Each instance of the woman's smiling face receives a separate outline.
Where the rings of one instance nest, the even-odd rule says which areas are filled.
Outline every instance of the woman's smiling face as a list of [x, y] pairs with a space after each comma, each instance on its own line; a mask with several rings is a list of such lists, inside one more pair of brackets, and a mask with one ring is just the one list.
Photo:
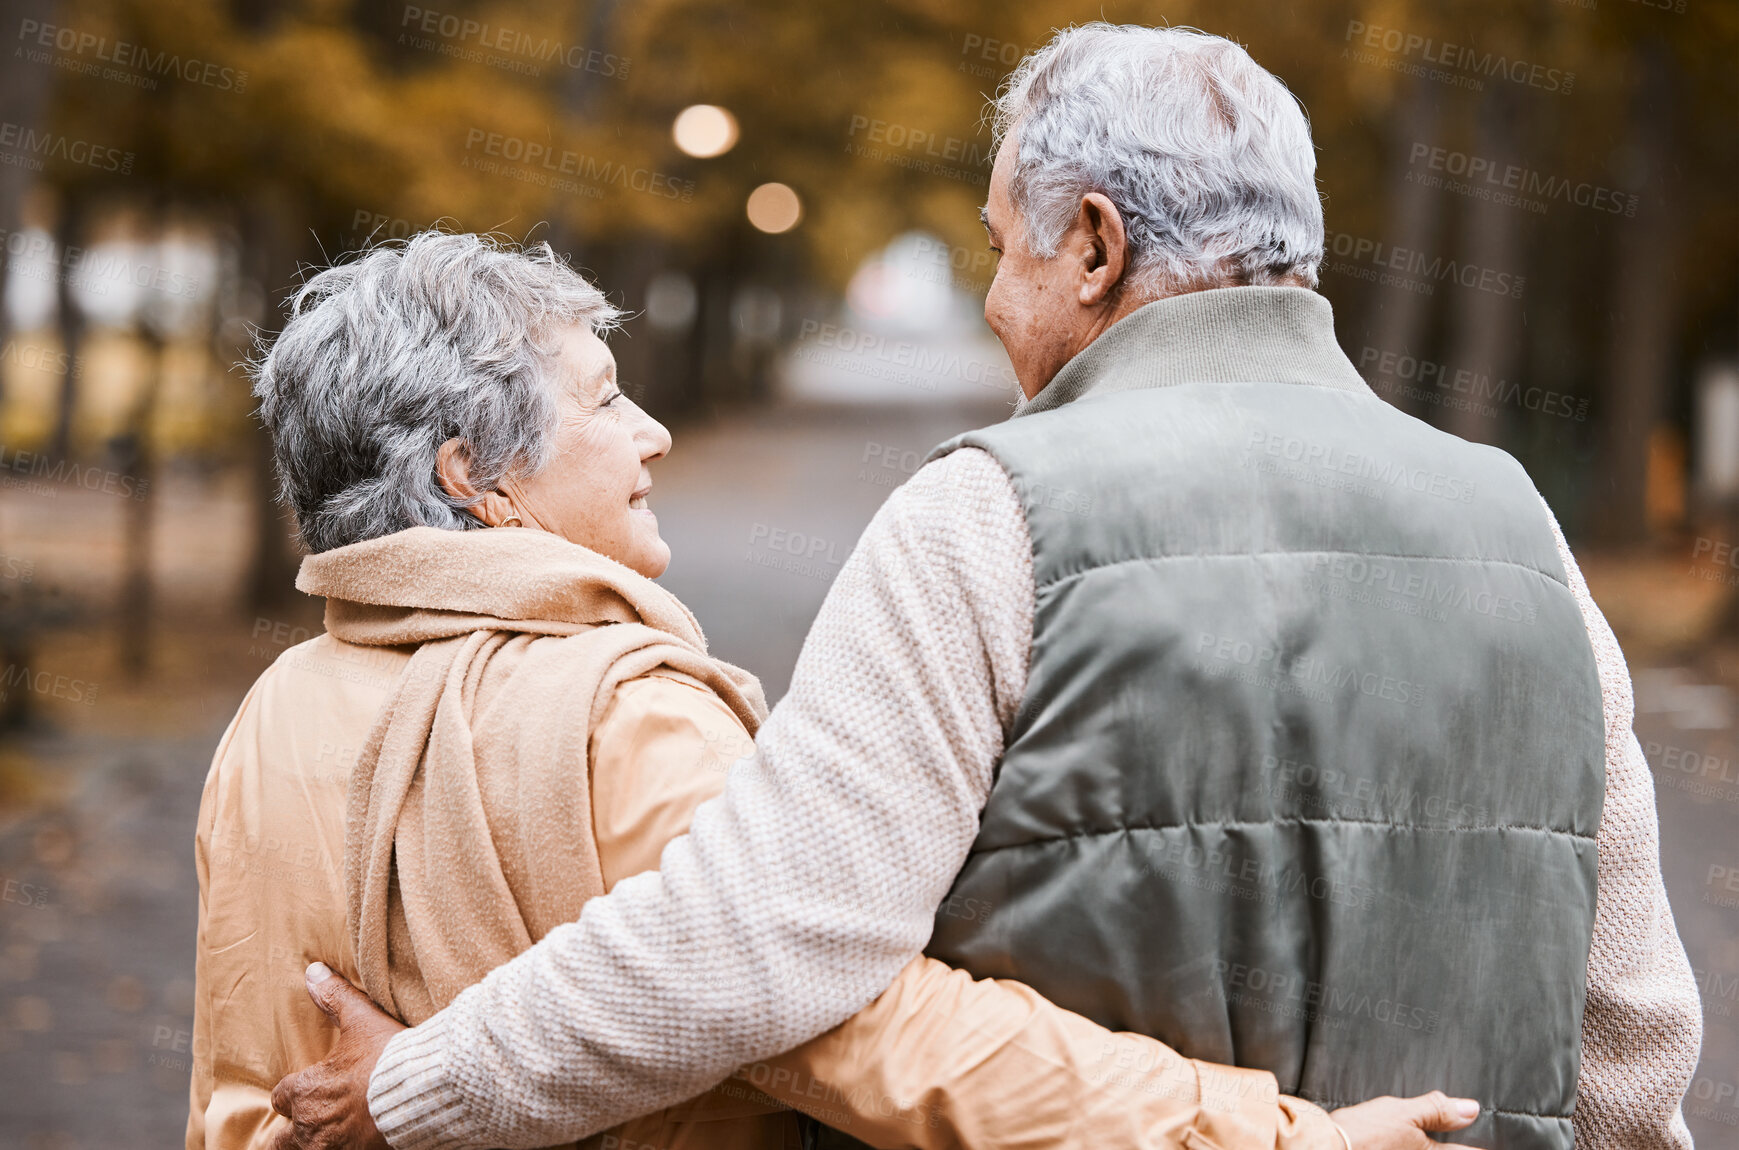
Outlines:
[[[648, 464], [669, 452], [670, 432], [621, 393], [617, 385], [615, 359], [601, 339], [581, 324], [563, 329], [553, 372], [559, 414], [549, 462], [532, 477], [508, 476], [496, 491], [485, 494], [471, 511], [490, 526], [501, 526], [517, 515], [524, 527], [545, 530], [611, 558], [650, 578], [664, 573], [671, 555], [646, 500], [652, 485]], [[442, 448], [440, 464], [444, 484], [457, 495], [466, 492], [466, 479], [453, 475], [455, 467], [464, 468], [453, 441]]]
[[535, 525], [607, 556], [650, 578], [662, 574], [670, 560], [669, 546], [660, 537], [657, 519], [646, 503], [652, 484], [648, 464], [669, 452], [672, 439], [667, 429], [636, 406], [618, 389], [615, 358], [601, 339], [582, 325], [564, 330], [555, 367], [559, 414], [551, 460], [536, 476], [518, 482], [514, 500], [527, 527]]

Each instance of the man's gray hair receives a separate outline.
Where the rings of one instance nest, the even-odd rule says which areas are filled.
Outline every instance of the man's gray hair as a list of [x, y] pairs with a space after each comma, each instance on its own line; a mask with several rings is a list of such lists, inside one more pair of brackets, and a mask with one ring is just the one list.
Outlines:
[[997, 144], [1016, 134], [1019, 150], [1010, 185], [1011, 199], [1025, 222], [1027, 249], [1039, 257], [1053, 257], [1085, 194], [1098, 191], [1111, 200], [1123, 217], [1131, 249], [1130, 286], [1152, 295], [1210, 287], [1298, 282], [1314, 288], [1323, 251], [1324, 228], [1308, 119], [1296, 97], [1237, 44], [1195, 29], [1118, 26], [1097, 22], [1060, 31], [1048, 44], [1022, 61], [1000, 91], [993, 114]]
[[559, 407], [551, 375], [560, 328], [579, 323], [598, 333], [617, 322], [619, 311], [545, 244], [520, 250], [483, 236], [427, 231], [400, 243], [383, 244], [313, 276], [296, 292], [286, 328], [251, 366], [254, 393], [272, 440], [281, 498], [292, 510], [304, 544], [315, 553], [422, 525], [459, 531], [483, 525], [440, 487], [436, 474], [437, 449], [454, 437], [466, 443], [471, 482], [481, 493], [494, 489], [508, 474], [533, 475], [548, 462]]

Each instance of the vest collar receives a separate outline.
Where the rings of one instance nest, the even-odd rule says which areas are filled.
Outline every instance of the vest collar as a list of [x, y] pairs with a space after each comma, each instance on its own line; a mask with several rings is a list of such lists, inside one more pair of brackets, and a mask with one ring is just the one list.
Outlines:
[[1085, 396], [1197, 382], [1296, 382], [1369, 393], [1370, 389], [1336, 341], [1331, 305], [1320, 293], [1300, 287], [1230, 287], [1193, 292], [1150, 302], [1121, 320], [1063, 366], [1042, 392], [1016, 409], [1015, 417], [1056, 408]]

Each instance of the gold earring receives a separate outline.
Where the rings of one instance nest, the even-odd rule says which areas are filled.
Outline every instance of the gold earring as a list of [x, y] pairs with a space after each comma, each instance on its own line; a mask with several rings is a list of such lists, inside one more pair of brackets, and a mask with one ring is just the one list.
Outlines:
[[513, 515], [504, 520], [500, 526], [506, 527], [509, 526], [523, 526], [522, 522], [519, 516]]

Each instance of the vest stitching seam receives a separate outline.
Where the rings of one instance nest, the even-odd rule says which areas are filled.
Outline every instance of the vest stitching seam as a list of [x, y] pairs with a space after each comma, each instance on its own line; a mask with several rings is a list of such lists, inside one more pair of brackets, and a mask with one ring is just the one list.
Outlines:
[[1464, 564], [1493, 565], [1511, 567], [1537, 575], [1569, 591], [1568, 584], [1537, 568], [1511, 560], [1497, 559], [1458, 558], [1359, 552], [1329, 549], [1275, 550], [1257, 552], [1219, 552], [1139, 557], [1095, 565], [1037, 585], [1036, 591], [1041, 594], [1054, 587], [1094, 572], [1129, 565], [1210, 558], [1260, 558], [1272, 556], [1345, 555], [1369, 559], [1385, 559]]
[[1497, 824], [1486, 826], [1462, 826], [1440, 827], [1352, 818], [1292, 819], [1278, 818], [1264, 821], [1240, 820], [1220, 820], [1134, 825], [1098, 830], [1083, 830], [1060, 835], [995, 846], [973, 848], [972, 854], [983, 854], [1090, 837], [1104, 837], [1131, 831], [1203, 828], [1237, 828], [1288, 825], [1355, 825], [1385, 827], [1395, 831], [1408, 831], [1432, 833], [1460, 833], [1508, 830], [1527, 831], [1594, 842], [1597, 837], [1559, 828], [1521, 824]]

